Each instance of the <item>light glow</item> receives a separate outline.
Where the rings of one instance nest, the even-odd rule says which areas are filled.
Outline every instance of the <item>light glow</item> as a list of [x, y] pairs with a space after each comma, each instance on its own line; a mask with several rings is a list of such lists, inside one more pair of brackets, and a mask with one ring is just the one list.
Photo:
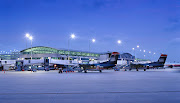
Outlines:
[[30, 34], [28, 33], [26, 33], [26, 37], [29, 38], [30, 36]]
[[71, 38], [74, 39], [76, 37], [75, 34], [71, 34]]
[[139, 45], [137, 45], [137, 48], [139, 48]]
[[28, 38], [31, 40], [33, 40], [33, 37], [31, 36]]
[[94, 39], [92, 39], [93, 44], [96, 40]]
[[121, 40], [118, 40], [117, 43], [120, 44], [122, 43]]

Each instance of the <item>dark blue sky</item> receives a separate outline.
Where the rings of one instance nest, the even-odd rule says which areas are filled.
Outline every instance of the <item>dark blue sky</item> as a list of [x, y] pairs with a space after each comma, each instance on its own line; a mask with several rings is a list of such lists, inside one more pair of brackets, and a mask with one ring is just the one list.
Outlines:
[[[33, 46], [48, 46], [58, 48], [67, 48], [68, 43], [68, 39], [71, 33], [75, 33], [77, 37], [76, 39], [70, 41], [70, 47], [71, 49], [87, 51], [89, 50], [89, 44], [88, 40], [92, 38], [96, 38], [96, 42], [90, 46], [93, 51], [102, 52], [112, 51], [127, 52], [133, 53], [131, 49], [139, 44], [141, 49], [145, 49], [147, 51], [156, 52], [156, 55], [152, 57], [152, 54], [145, 53], [147, 58], [153, 59], [157, 59], [161, 53], [168, 53], [168, 61], [172, 62], [175, 61], [180, 61], [180, 4], [179, 0], [0, 0], [0, 49], [6, 51], [13, 49], [23, 50], [26, 46], [26, 42], [25, 33], [29, 33], [33, 35], [34, 39], [33, 42]], [[137, 57], [143, 58], [144, 53], [140, 52], [136, 50]], [[118, 46], [117, 41], [118, 39], [122, 40], [122, 44]]]

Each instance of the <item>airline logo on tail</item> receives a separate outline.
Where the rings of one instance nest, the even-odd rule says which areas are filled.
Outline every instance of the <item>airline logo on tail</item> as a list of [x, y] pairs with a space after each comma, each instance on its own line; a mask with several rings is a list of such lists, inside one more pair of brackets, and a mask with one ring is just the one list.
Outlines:
[[163, 63], [164, 64], [166, 60], [167, 56], [166, 54], [161, 54], [161, 55], [158, 61], [159, 63]]
[[113, 62], [118, 60], [119, 54], [118, 52], [112, 52], [111, 56], [109, 61]]

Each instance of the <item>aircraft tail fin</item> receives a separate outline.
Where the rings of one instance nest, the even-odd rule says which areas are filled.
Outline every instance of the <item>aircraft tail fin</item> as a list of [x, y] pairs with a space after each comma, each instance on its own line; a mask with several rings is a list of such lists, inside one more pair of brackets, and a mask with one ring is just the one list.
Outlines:
[[114, 63], [112, 64], [117, 64], [117, 61], [119, 57], [119, 53], [117, 52], [113, 52], [111, 55], [110, 60], [109, 58], [109, 62]]
[[158, 63], [164, 64], [166, 61], [167, 55], [165, 54], [161, 54], [160, 58], [158, 59]]

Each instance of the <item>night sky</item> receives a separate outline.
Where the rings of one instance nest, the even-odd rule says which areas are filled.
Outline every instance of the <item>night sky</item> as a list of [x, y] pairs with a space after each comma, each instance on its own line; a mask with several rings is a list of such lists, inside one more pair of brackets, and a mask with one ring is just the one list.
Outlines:
[[[0, 0], [0, 51], [8, 51], [16, 49], [18, 50], [22, 50], [26, 48], [26, 41], [25, 34], [30, 33], [33, 37], [33, 46], [47, 46], [57, 48], [63, 48], [68, 49], [68, 40], [72, 32], [78, 37], [76, 39], [70, 40], [70, 49], [85, 51], [89, 51], [89, 40], [95, 37], [96, 42], [91, 44], [91, 50], [94, 52], [98, 52], [117, 51], [121, 53], [124, 52], [129, 52], [133, 54], [132, 48], [135, 47], [135, 53], [138, 58], [144, 58], [144, 54], [146, 55], [145, 59], [151, 59], [156, 60], [160, 55], [160, 53], [168, 53], [168, 62], [180, 62], [180, 0]], [[118, 45], [117, 40], [121, 40], [122, 44]], [[140, 49], [146, 50], [146, 53], [140, 52]], [[138, 50], [136, 47], [138, 44], [140, 47]], [[28, 42], [28, 47], [30, 47], [30, 42]], [[147, 53], [149, 51], [153, 52], [151, 54]], [[157, 54], [153, 55], [154, 51]]]

